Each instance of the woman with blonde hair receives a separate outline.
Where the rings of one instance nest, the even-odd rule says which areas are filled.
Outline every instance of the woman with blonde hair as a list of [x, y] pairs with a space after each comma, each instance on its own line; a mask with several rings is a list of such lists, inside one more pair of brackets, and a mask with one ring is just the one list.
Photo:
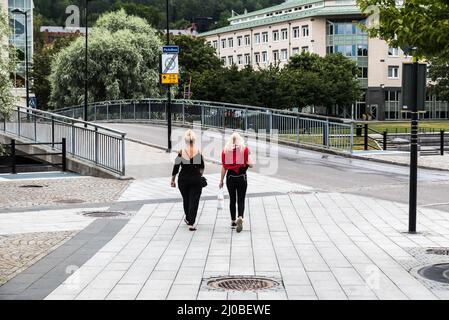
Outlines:
[[206, 180], [202, 177], [205, 169], [204, 160], [202, 155], [196, 147], [196, 137], [194, 132], [190, 129], [186, 131], [184, 138], [185, 140], [185, 148], [178, 153], [172, 173], [171, 187], [176, 188], [176, 175], [179, 173], [178, 183], [179, 189], [183, 198], [183, 206], [185, 214], [185, 218], [184, 220], [189, 227], [190, 232], [197, 230], [194, 226], [196, 220], [200, 197]]
[[[238, 132], [234, 132], [230, 137], [222, 153], [222, 163], [221, 178], [219, 187], [223, 188], [225, 174], [226, 176], [226, 183], [230, 198], [231, 227], [236, 229], [239, 234], [242, 231], [245, 206], [245, 200], [248, 183], [247, 182], [247, 169], [253, 167], [253, 162], [249, 154], [249, 149], [245, 146], [244, 141]], [[236, 207], [236, 202], [238, 205], [238, 219], [236, 219], [237, 208]]]

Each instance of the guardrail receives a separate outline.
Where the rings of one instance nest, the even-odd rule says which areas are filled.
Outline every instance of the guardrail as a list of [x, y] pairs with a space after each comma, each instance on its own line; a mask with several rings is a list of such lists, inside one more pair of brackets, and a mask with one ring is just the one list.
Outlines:
[[18, 106], [9, 118], [6, 118], [0, 114], [0, 131], [14, 135], [20, 138], [24, 138], [37, 143], [49, 143], [52, 148], [61, 150], [62, 146], [55, 141], [59, 141], [66, 140], [66, 149], [67, 153], [75, 157], [86, 161], [116, 174], [125, 175], [125, 143], [126, 133], [117, 130], [113, 130], [102, 126], [57, 114], [29, 108]]
[[[176, 124], [188, 124], [197, 122], [206, 127], [240, 130], [244, 132], [264, 132], [268, 135], [278, 134], [279, 140], [328, 149], [332, 149], [352, 153], [354, 142], [354, 125], [352, 121], [343, 119], [272, 109], [266, 109], [258, 107], [203, 101], [181, 100], [172, 100], [172, 121]], [[88, 121], [135, 121], [139, 120], [160, 121], [166, 121], [166, 99], [145, 99], [136, 101], [132, 100], [100, 102], [88, 105]], [[60, 109], [54, 112], [73, 118], [84, 119], [84, 106], [75, 106], [68, 108]]]

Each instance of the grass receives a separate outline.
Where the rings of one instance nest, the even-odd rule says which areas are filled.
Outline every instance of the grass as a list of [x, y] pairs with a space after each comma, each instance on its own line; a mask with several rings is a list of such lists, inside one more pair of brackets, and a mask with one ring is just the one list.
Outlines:
[[[381, 132], [387, 131], [390, 133], [409, 133], [411, 125], [410, 121], [396, 122], [389, 121], [387, 122], [375, 122], [369, 123], [369, 128]], [[420, 120], [419, 125], [420, 131], [427, 132], [440, 132], [440, 130], [444, 130], [449, 132], [449, 120], [445, 121], [430, 121]]]

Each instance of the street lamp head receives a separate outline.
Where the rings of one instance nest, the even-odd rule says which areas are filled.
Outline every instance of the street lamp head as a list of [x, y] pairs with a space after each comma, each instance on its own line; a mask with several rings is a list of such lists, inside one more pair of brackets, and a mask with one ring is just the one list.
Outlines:
[[11, 13], [16, 14], [21, 14], [26, 15], [26, 12], [19, 9], [15, 9], [11, 11]]

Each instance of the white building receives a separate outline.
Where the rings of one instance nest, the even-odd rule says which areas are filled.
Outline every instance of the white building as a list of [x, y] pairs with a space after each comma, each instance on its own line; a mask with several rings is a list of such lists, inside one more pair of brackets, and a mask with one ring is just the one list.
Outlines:
[[[339, 52], [356, 62], [360, 71], [360, 81], [365, 90], [364, 97], [356, 105], [355, 115], [359, 118], [364, 114], [369, 114], [376, 119], [401, 119], [408, 116], [402, 112], [400, 107], [402, 64], [407, 61], [412, 61], [400, 49], [390, 48], [385, 41], [375, 38], [371, 38], [358, 26], [366, 20], [354, 0], [288, 0], [282, 4], [261, 10], [234, 16], [229, 19], [229, 26], [201, 34], [215, 50], [226, 66], [235, 64], [242, 68], [246, 65], [263, 68], [274, 62], [284, 66], [292, 55], [305, 51], [311, 52], [323, 56], [329, 53]], [[427, 118], [449, 118], [448, 105], [429, 97]]]

